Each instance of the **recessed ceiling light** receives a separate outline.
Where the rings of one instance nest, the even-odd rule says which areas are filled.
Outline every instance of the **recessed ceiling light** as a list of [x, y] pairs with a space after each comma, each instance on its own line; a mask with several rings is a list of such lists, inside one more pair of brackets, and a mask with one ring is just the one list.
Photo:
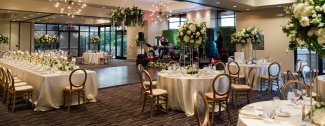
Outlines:
[[218, 2], [217, 0], [216, 4], [220, 4], [219, 0]]
[[40, 15], [42, 13], [37, 13]]
[[281, 7], [283, 6], [278, 5], [280, 6], [276, 6], [280, 8]]
[[238, 6], [233, 6], [235, 8]]
[[248, 11], [251, 9], [246, 9]]
[[105, 6], [101, 7], [105, 9], [106, 7]]
[[24, 17], [22, 18], [26, 18], [28, 17]]
[[11, 11], [8, 11], [6, 12], [11, 13]]

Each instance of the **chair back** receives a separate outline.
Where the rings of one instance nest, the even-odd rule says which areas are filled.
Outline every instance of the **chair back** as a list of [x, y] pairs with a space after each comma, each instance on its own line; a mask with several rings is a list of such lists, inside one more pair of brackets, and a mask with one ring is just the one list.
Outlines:
[[[152, 94], [152, 80], [150, 75], [146, 70], [142, 70], [140, 76], [140, 80], [142, 89], [144, 89], [144, 91], [149, 91], [150, 89], [150, 94]], [[146, 86], [144, 82], [146, 81], [149, 82], [149, 87]]]
[[[294, 93], [295, 96], [292, 97], [294, 97], [300, 94], [298, 92], [302, 93], [306, 93], [306, 95], [310, 93], [308, 93], [308, 89], [307, 85], [302, 82], [298, 80], [289, 80], [288, 82], [284, 84], [281, 92], [282, 99], [285, 100], [287, 99], [287, 94], [290, 95], [287, 93], [291, 92]], [[302, 91], [304, 90], [305, 92]]]
[[230, 62], [235, 61], [235, 60], [234, 56], [229, 56], [228, 58], [228, 62]]
[[12, 90], [10, 91], [15, 92], [14, 79], [13, 77], [10, 69], [7, 69], [7, 82], [5, 87], [9, 90]]
[[213, 90], [213, 92], [214, 96], [213, 94], [214, 100], [216, 95], [220, 96], [224, 96], [226, 95], [228, 99], [228, 95], [230, 91], [231, 87], [231, 80], [229, 75], [222, 73], [224, 74], [219, 74], [218, 76], [214, 78], [212, 86]]
[[[312, 81], [315, 77], [315, 73], [313, 69], [309, 66], [307, 65], [303, 65], [301, 69], [302, 78], [304, 83], [307, 84], [311, 82], [311, 79]], [[312, 74], [312, 78], [310, 78], [310, 74]]]
[[268, 67], [268, 73], [269, 77], [278, 77], [280, 73], [281, 67], [279, 63], [275, 62], [271, 63]]
[[210, 125], [209, 116], [209, 108], [207, 100], [204, 94], [200, 91], [196, 91], [196, 93], [195, 91], [193, 95], [194, 105], [194, 114], [195, 114], [198, 125], [199, 126], [208, 126]]
[[138, 64], [137, 69], [138, 69], [138, 73], [141, 74], [142, 71], [145, 70], [142, 64]]
[[[287, 70], [287, 77], [286, 75], [288, 81], [289, 80], [299, 80], [295, 77], [297, 76], [294, 76], [292, 72], [289, 70]], [[291, 78], [293, 79], [290, 79]]]
[[0, 83], [4, 88], [7, 82], [7, 77], [6, 72], [4, 68], [5, 67], [0, 67], [0, 74], [1, 72], [0, 77]]
[[247, 83], [249, 83], [247, 85], [251, 87], [252, 89], [255, 81], [256, 72], [256, 69], [257, 68], [253, 67], [249, 70]]
[[223, 70], [224, 73], [226, 73], [226, 67], [225, 63], [221, 62], [217, 62], [217, 63], [213, 65], [216, 67], [216, 70], [219, 70], [220, 67], [222, 71]]
[[238, 75], [239, 77], [240, 68], [237, 62], [232, 61], [228, 63], [227, 68], [230, 76], [231, 75]]
[[69, 78], [70, 86], [70, 90], [74, 89], [73, 88], [73, 87], [78, 88], [82, 88], [83, 90], [87, 79], [87, 73], [85, 69], [78, 68], [80, 69], [76, 69], [71, 72]]

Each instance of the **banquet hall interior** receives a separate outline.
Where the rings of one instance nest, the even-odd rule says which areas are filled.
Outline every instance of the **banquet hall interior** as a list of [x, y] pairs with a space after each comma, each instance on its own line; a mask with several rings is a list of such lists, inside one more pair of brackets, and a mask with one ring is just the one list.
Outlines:
[[325, 59], [325, 0], [319, 0], [0, 0], [0, 125], [112, 125], [127, 126], [132, 125], [203, 126], [325, 126]]

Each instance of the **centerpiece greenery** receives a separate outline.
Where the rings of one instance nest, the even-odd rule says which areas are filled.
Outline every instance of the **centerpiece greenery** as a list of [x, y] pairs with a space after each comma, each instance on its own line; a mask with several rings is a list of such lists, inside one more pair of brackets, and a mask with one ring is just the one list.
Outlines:
[[248, 27], [243, 29], [239, 32], [235, 33], [231, 35], [231, 43], [238, 44], [240, 44], [244, 46], [249, 43], [255, 45], [260, 43], [264, 41], [264, 35], [262, 31], [257, 28], [253, 27]]
[[207, 40], [207, 35], [206, 31], [207, 27], [206, 26], [206, 22], [202, 22], [199, 24], [194, 23], [190, 22], [187, 22], [183, 24], [185, 25], [180, 26], [178, 30], [177, 37], [178, 40], [181, 45], [192, 46], [199, 46], [199, 45]]
[[289, 48], [293, 50], [297, 48], [298, 47], [305, 47], [310, 51], [314, 51], [318, 52], [319, 56], [324, 57], [325, 55], [325, 50], [323, 46], [325, 42], [325, 26], [324, 28], [325, 20], [325, 1], [323, 0], [296, 0], [293, 5], [285, 8], [286, 13], [290, 16], [290, 20], [289, 21], [286, 25], [282, 27], [283, 32], [291, 39], [289, 46]]
[[122, 8], [114, 9], [112, 12], [111, 17], [111, 21], [114, 27], [116, 25], [120, 26], [124, 25], [125, 26], [135, 26], [137, 25], [142, 26], [143, 24], [144, 11], [141, 9], [137, 7], [133, 6], [132, 8], [128, 7], [126, 8]]
[[93, 44], [99, 44], [100, 42], [100, 37], [96, 35], [92, 35], [90, 38], [90, 43]]
[[49, 41], [49, 35], [47, 34], [38, 34], [37, 38], [37, 42], [42, 43], [48, 43]]

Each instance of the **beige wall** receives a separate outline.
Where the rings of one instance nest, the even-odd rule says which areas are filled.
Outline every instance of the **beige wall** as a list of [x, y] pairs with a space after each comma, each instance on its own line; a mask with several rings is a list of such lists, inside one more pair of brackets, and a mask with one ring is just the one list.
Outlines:
[[216, 26], [216, 22], [215, 11], [211, 10], [200, 10], [196, 11], [192, 11], [186, 13], [188, 14], [186, 15], [189, 22], [190, 21], [196, 23], [206, 22], [206, 24], [208, 28], [212, 28]]
[[[31, 29], [30, 23], [20, 23], [20, 34], [19, 31], [19, 23], [17, 22], [11, 22], [11, 25], [9, 21], [1, 21], [0, 24], [0, 33], [5, 34], [9, 36], [9, 44], [5, 45], [6, 44], [1, 44], [0, 47], [1, 50], [18, 50], [20, 47], [20, 50], [26, 50], [30, 51], [30, 49], [31, 45], [30, 44], [32, 38], [33, 40], [33, 33], [30, 35]], [[19, 46], [19, 42], [20, 40], [20, 44]], [[33, 30], [31, 31], [33, 32]]]
[[256, 11], [242, 12], [238, 12], [237, 15], [236, 20], [237, 24], [236, 28], [238, 32], [239, 31], [244, 28], [250, 26], [254, 26], [258, 28], [264, 32], [264, 39], [265, 45], [264, 50], [257, 50], [257, 59], [270, 56], [274, 58], [276, 62], [280, 62], [282, 67], [280, 71], [293, 70], [294, 62], [294, 55], [293, 51], [289, 50], [289, 52], [285, 52], [288, 48], [289, 43], [289, 39], [282, 31], [282, 30], [281, 26], [285, 25], [289, 20], [289, 18], [287, 17], [276, 17], [276, 14], [283, 13], [282, 8], [277, 8], [275, 9], [262, 10]]

